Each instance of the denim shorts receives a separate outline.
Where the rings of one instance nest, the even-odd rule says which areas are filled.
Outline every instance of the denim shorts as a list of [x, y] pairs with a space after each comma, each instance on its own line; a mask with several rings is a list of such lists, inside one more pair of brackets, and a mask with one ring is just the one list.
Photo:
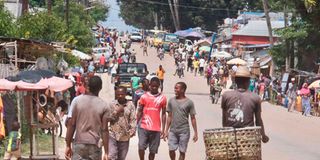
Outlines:
[[156, 131], [152, 131], [146, 130], [142, 128], [139, 127], [138, 131], [139, 145], [139, 150], [147, 150], [145, 149], [149, 147], [149, 152], [152, 153], [156, 154], [158, 151], [158, 150], [160, 143], [160, 132]]
[[178, 149], [179, 147], [179, 151], [183, 153], [186, 153], [188, 144], [190, 137], [190, 132], [180, 133], [169, 132], [168, 139], [168, 143], [169, 149], [170, 151], [174, 151]]

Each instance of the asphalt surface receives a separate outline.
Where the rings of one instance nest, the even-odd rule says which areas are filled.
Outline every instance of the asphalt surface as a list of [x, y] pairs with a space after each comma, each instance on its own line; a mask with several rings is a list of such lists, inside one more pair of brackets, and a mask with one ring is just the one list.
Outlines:
[[[267, 143], [262, 145], [262, 158], [266, 160], [320, 160], [320, 124], [319, 117], [305, 117], [298, 113], [289, 113], [285, 108], [267, 103], [268, 102], [262, 102], [262, 117], [264, 121], [266, 133], [271, 140]], [[205, 129], [218, 128], [222, 128], [222, 116], [220, 106], [220, 100], [218, 104], [211, 104], [209, 97], [209, 89], [203, 76], [194, 77], [193, 74], [185, 72], [185, 77], [179, 78], [177, 76], [173, 76], [175, 69], [173, 58], [167, 54], [162, 62], [157, 58], [155, 49], [148, 48], [149, 56], [142, 56], [142, 50], [139, 44], [135, 43], [133, 47], [137, 52], [137, 62], [146, 63], [148, 67], [149, 72], [155, 72], [159, 65], [161, 64], [166, 71], [164, 83], [164, 93], [168, 99], [174, 96], [174, 84], [179, 81], [184, 81], [187, 85], [187, 97], [194, 101], [197, 114], [198, 134], [199, 140], [195, 143], [190, 140], [186, 157], [187, 160], [206, 160], [205, 147], [202, 134]], [[114, 97], [113, 84], [110, 83], [110, 77], [106, 74], [101, 74], [103, 81], [103, 89], [100, 94], [100, 97], [110, 102]], [[138, 160], [138, 139], [136, 135], [130, 141], [130, 146], [127, 158], [127, 160]], [[162, 140], [160, 145], [158, 154], [156, 156], [156, 160], [169, 160], [168, 147], [167, 143]], [[64, 146], [59, 147], [61, 156], [63, 157], [63, 151]], [[191, 139], [193, 135], [193, 131], [191, 128]], [[147, 158], [148, 151], [146, 151], [146, 160]]]

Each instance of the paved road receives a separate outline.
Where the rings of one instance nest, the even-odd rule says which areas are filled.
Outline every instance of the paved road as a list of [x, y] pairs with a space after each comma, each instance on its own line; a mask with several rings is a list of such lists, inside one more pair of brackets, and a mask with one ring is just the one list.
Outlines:
[[[296, 113], [288, 113], [284, 108], [266, 103], [262, 104], [263, 111], [262, 116], [264, 120], [266, 131], [270, 138], [270, 142], [262, 145], [262, 155], [264, 160], [320, 160], [320, 122], [318, 117], [304, 117], [300, 114]], [[169, 98], [174, 96], [173, 89], [175, 83], [179, 81], [183, 81], [187, 83], [188, 87], [187, 92], [187, 96], [194, 101], [196, 107], [199, 138], [198, 142], [194, 143], [190, 141], [187, 154], [187, 160], [205, 160], [205, 150], [202, 133], [205, 129], [212, 128], [218, 128], [222, 126], [220, 104], [214, 105], [210, 103], [208, 92], [209, 92], [205, 79], [199, 76], [195, 77], [190, 73], [186, 73], [184, 78], [179, 79], [178, 77], [173, 76], [174, 70], [175, 69], [173, 59], [169, 55], [165, 55], [164, 61], [160, 61], [157, 57], [154, 49], [149, 49], [149, 56], [142, 56], [142, 51], [137, 43], [133, 45], [133, 46], [138, 53], [136, 61], [146, 63], [150, 72], [155, 72], [159, 64], [162, 64], [165, 70], [166, 70], [164, 86], [164, 94]], [[113, 98], [113, 87], [110, 83], [109, 78], [106, 74], [102, 75], [104, 82], [104, 88], [100, 95], [102, 97], [109, 101]], [[138, 160], [138, 141], [136, 136], [130, 142], [130, 147], [127, 159], [130, 160]], [[162, 141], [159, 149], [159, 153], [155, 156], [157, 160], [169, 160], [167, 143]], [[194, 134], [191, 131], [191, 136]]]

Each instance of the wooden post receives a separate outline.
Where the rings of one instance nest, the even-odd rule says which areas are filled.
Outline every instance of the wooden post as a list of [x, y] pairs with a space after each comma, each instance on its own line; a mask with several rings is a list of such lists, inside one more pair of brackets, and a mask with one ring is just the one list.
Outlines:
[[18, 67], [18, 56], [17, 45], [17, 41], [15, 41], [15, 46], [14, 44], [15, 50], [15, 66], [17, 70]]

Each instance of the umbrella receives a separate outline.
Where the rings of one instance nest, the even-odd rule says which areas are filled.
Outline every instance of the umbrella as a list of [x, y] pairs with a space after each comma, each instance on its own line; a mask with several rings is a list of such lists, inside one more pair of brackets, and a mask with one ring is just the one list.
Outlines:
[[210, 48], [212, 47], [207, 46], [203, 46], [198, 49], [201, 51], [210, 52]]
[[247, 63], [247, 62], [239, 58], [235, 58], [230, 60], [227, 62], [227, 64], [232, 65], [233, 64], [246, 65]]
[[211, 57], [222, 58], [230, 58], [233, 56], [231, 54], [225, 51], [220, 51], [218, 52], [214, 52], [211, 56]]
[[307, 87], [310, 88], [320, 88], [320, 80], [317, 80], [313, 82]]

